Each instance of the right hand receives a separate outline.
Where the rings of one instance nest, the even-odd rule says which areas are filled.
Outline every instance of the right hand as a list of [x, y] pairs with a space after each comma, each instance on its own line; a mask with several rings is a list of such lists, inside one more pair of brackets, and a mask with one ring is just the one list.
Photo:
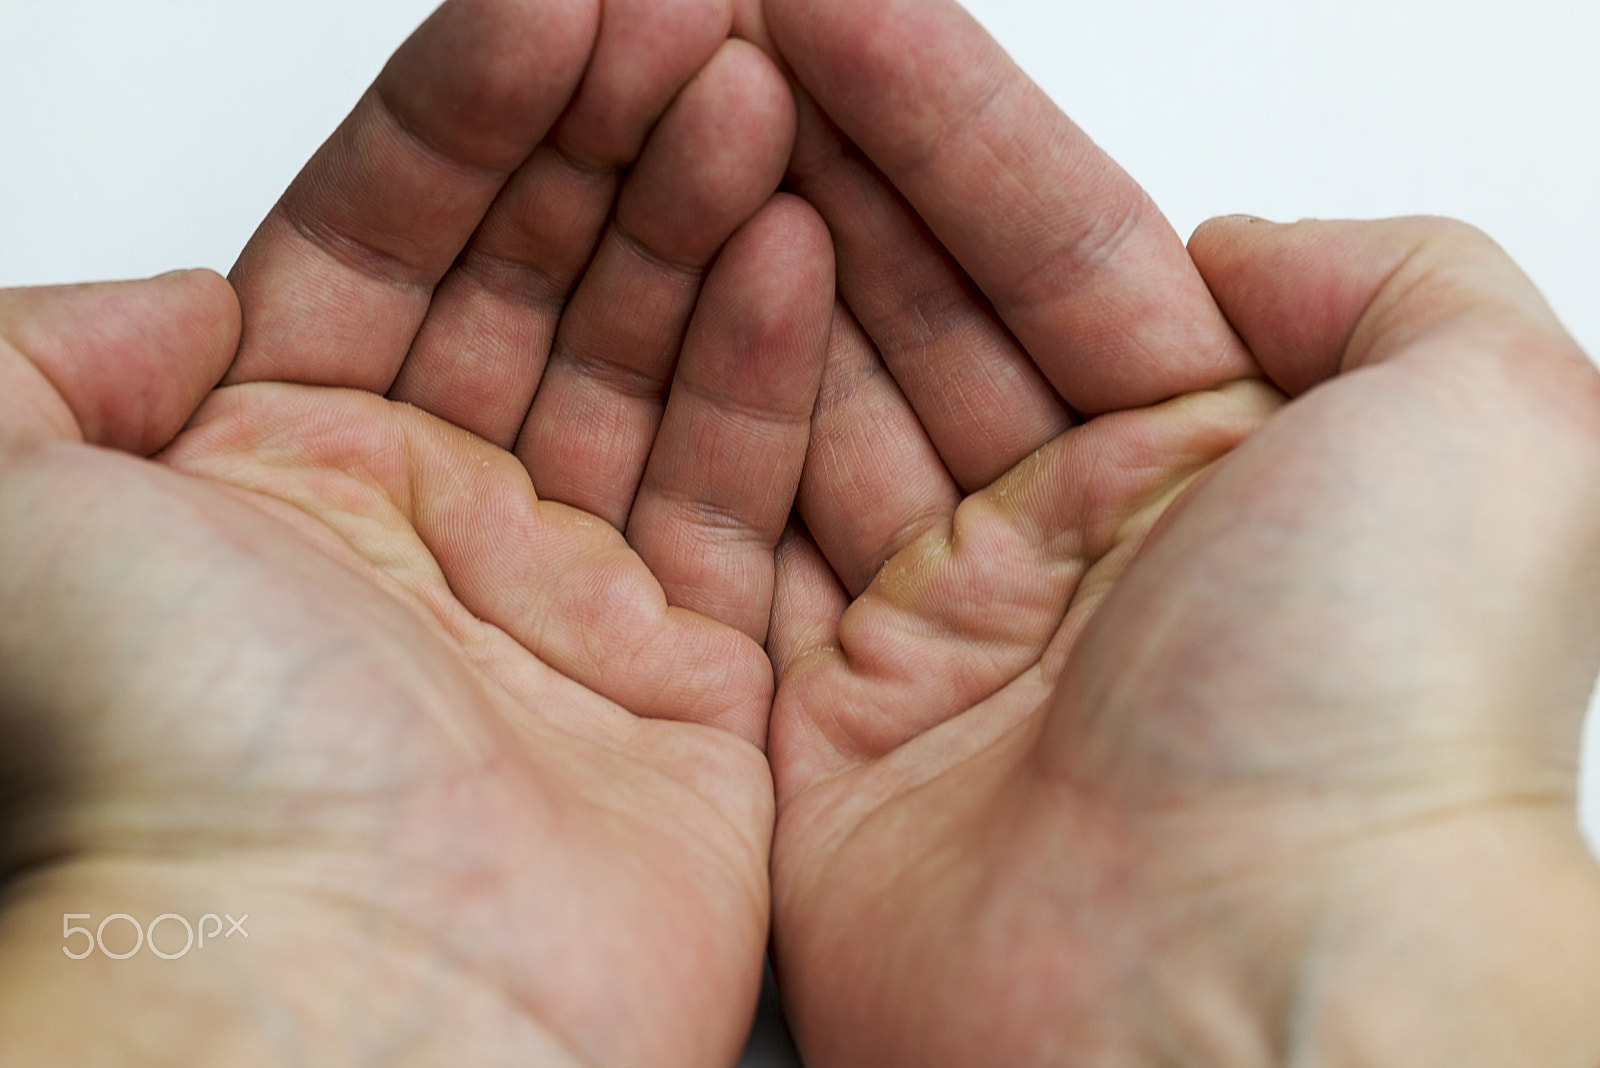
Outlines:
[[774, 852], [775, 962], [799, 1043], [811, 1066], [1274, 1064], [1592, 1065], [1600, 1058], [1600, 876], [1574, 826], [1573, 753], [1600, 646], [1600, 378], [1502, 252], [1469, 228], [1434, 221], [1278, 226], [1236, 219], [1208, 223], [1185, 250], [1145, 195], [1036, 90], [972, 21], [946, 0], [768, 0], [772, 37], [815, 104], [803, 104], [793, 186], [821, 209], [839, 248], [840, 306], [800, 496], [804, 522], [783, 544], [772, 650], [780, 675], [770, 747], [780, 806]]
[[[608, 0], [604, 16], [586, 0], [452, 0], [416, 33], [262, 226], [232, 274], [243, 310], [216, 276], [0, 294], [0, 796], [22, 786], [0, 829], [6, 896], [0, 927], [0, 1061], [25, 1065], [103, 1062], [709, 1065], [734, 1061], [751, 1020], [767, 937], [772, 785], [763, 752], [773, 681], [764, 651], [774, 557], [799, 475], [833, 296], [832, 252], [817, 216], [794, 197], [773, 198], [793, 137], [792, 102], [780, 75], [752, 45], [724, 40], [732, 13], [708, 0]], [[248, 934], [175, 959], [63, 955], [63, 915], [183, 916], [249, 913]], [[105, 929], [119, 951], [134, 941], [121, 920]]]

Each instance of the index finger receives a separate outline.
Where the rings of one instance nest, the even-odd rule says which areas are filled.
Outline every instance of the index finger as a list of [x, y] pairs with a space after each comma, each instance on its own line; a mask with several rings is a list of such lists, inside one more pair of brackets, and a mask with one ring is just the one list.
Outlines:
[[1141, 189], [1046, 97], [975, 21], [952, 0], [766, 0], [767, 25], [782, 55], [820, 105], [903, 194], [977, 285], [1065, 400], [1084, 415], [1146, 405], [1168, 397], [1259, 373], [1214, 302], [1175, 232]]

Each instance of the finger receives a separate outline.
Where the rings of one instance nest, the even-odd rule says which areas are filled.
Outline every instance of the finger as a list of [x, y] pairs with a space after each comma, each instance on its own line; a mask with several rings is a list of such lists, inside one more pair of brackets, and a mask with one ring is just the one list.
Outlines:
[[917, 414], [948, 470], [965, 492], [981, 488], [1073, 423], [1071, 412], [962, 271], [895, 190], [800, 91], [797, 143], [789, 178], [791, 187], [818, 207], [836, 240], [840, 292]]
[[231, 274], [244, 310], [244, 340], [228, 381], [280, 380], [382, 391], [388, 388], [429, 306], [434, 286], [454, 261], [509, 175], [529, 154], [566, 107], [589, 56], [598, 23], [595, 0], [449, 0], [399, 49], [353, 112], [299, 175], [248, 244]]
[[864, 590], [888, 558], [932, 529], [947, 527], [961, 494], [899, 388], [846, 308], [836, 306], [825, 368], [812, 421], [811, 440], [797, 498], [797, 508], [824, 555], [852, 596]]
[[851, 599], [797, 517], [783, 533], [776, 551], [775, 588], [767, 649], [778, 684], [769, 725], [767, 748], [777, 798], [785, 803], [791, 793], [791, 779], [797, 775], [807, 784], [818, 768], [837, 767], [838, 752], [810, 717], [788, 712], [793, 688], [783, 680], [809, 675], [816, 664], [830, 665], [838, 654], [840, 622]]
[[239, 338], [239, 306], [224, 279], [209, 271], [187, 271], [145, 281], [0, 291], [0, 430], [91, 443], [144, 455], [157, 451], [176, 434], [229, 365]]
[[673, 370], [707, 265], [728, 237], [776, 192], [793, 139], [793, 106], [786, 85], [768, 59], [747, 42], [729, 41], [680, 95], [659, 124], [620, 194], [615, 218], [566, 310], [546, 369], [515, 448], [543, 497], [581, 508], [623, 529], [654, 440]]
[[509, 450], [514, 443], [550, 351], [562, 309], [593, 252], [614, 200], [619, 173], [610, 169], [578, 166], [547, 143], [514, 175], [470, 245], [439, 284], [425, 318], [387, 395], [414, 405]]
[[1191, 255], [1219, 303], [1269, 377], [1286, 393], [1294, 396], [1339, 373], [1386, 360], [1427, 333], [1448, 325], [1469, 330], [1496, 320], [1572, 345], [1556, 318], [1530, 281], [1492, 241], [1471, 227], [1444, 219], [1413, 218], [1368, 222], [1307, 221], [1279, 226], [1247, 215], [1210, 220], [1197, 229], [1190, 242]]
[[766, 22], [780, 50], [817, 102], [905, 197], [992, 303], [1007, 326], [1070, 406], [1085, 415], [1136, 406], [1254, 373], [1253, 366], [1209, 296], [1181, 243], [1143, 191], [1070, 122], [953, 0], [768, 0]]
[[767, 646], [776, 679], [782, 679], [801, 666], [808, 657], [829, 655], [837, 648], [839, 622], [851, 599], [797, 516], [787, 526], [775, 551], [775, 586]]
[[728, 14], [721, 4], [702, 0], [609, 0], [593, 55], [571, 107], [553, 132], [509, 180], [468, 245], [439, 286], [389, 396], [416, 405], [508, 449], [512, 448], [544, 369], [562, 310], [592, 256], [612, 211], [623, 171], [635, 161], [650, 131], [676, 95], [726, 39]]
[[697, 611], [765, 642], [771, 613], [775, 548], [792, 507], [808, 445], [812, 410], [825, 359], [834, 295], [833, 257], [825, 225], [803, 201], [780, 194], [735, 235], [718, 258], [694, 314], [673, 381], [671, 394], [627, 528], [628, 539], [661, 583], [669, 603]]

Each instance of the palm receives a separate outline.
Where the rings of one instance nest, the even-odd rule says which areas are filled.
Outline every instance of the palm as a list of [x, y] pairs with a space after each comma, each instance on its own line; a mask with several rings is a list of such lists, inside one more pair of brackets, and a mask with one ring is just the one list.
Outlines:
[[[1215, 464], [1276, 404], [1271, 389], [1243, 383], [1217, 393], [1182, 398], [1153, 411], [1106, 417], [1069, 432], [958, 507], [950, 532], [933, 531], [894, 555], [838, 622], [837, 650], [796, 657], [782, 676], [774, 713], [774, 761], [783, 805], [774, 862], [779, 952], [796, 1012], [816, 1063], [1034, 1063], [1040, 1014], [1060, 1016], [1059, 960], [1073, 958], [1089, 985], [1111, 980], [1120, 944], [1064, 946], [1052, 934], [1047, 911], [1069, 907], [1097, 926], [1149, 915], [1149, 898], [1127, 887], [1110, 903], [1092, 863], [1133, 863], [1134, 853], [1173, 857], [1172, 869], [1135, 874], [1156, 884], [1192, 878], [1174, 853], [1130, 830], [1143, 807], [1171, 816], [1169, 717], [1217, 748], [1203, 756], [1228, 760], [1227, 743], [1173, 702], [1129, 690], [1157, 682], [1186, 697], [1191, 673], [1206, 670], [1186, 647], [1146, 648], [1151, 635], [1195, 634], [1162, 614], [1209, 564], [1188, 551], [1184, 517], [1204, 510], [1227, 462]], [[990, 1020], [996, 995], [1015, 1000], [1015, 1031]], [[1213, 481], [1177, 508], [1167, 506], [1202, 471]], [[838, 1022], [840, 1011], [889, 1044], [879, 1047]], [[1167, 545], [1183, 559], [1152, 578], [1152, 563]], [[1069, 857], [1085, 884], [1062, 886], [1059, 865]], [[1094, 474], [1078, 493], [1062, 493], [1086, 469]], [[1080, 816], [1064, 815], [1056, 795], [1075, 799]], [[1087, 769], [1057, 767], [1078, 758], [1096, 761]], [[1208, 574], [1202, 589], [1228, 601]], [[811, 1013], [833, 1025], [806, 1030]], [[1020, 992], [1040, 990], [1037, 1008]], [[1098, 1003], [1084, 988], [1082, 1008]]]
[[[756, 643], [695, 615], [666, 608], [660, 589], [614, 529], [566, 507], [535, 502], [522, 468], [507, 455], [424, 414], [367, 395], [257, 384], [220, 391], [161, 459], [172, 471], [79, 448], [59, 447], [24, 478], [72, 486], [77, 501], [13, 534], [14, 560], [34, 559], [72, 542], [87, 596], [33, 622], [38, 635], [66, 635], [104, 659], [87, 698], [106, 710], [80, 755], [110, 783], [82, 806], [76, 863], [55, 869], [35, 895], [92, 894], [106, 856], [187, 856], [186, 865], [210, 872], [253, 917], [254, 965], [311, 968], [331, 995], [349, 983], [368, 984], [373, 1004], [411, 1005], [410, 1026], [428, 1042], [472, 1040], [492, 1057], [558, 1050], [605, 1063], [657, 1063], [664, 1047], [688, 1064], [725, 1055], [749, 1003], [766, 931], [765, 846], [770, 820], [770, 783], [760, 751], [732, 731], [685, 722], [714, 708], [731, 723], [762, 720], [771, 677]], [[585, 606], [533, 589], [556, 573], [577, 584], [594, 581], [597, 562], [609, 568], [607, 596]], [[83, 655], [57, 645], [31, 649], [37, 664]], [[625, 1011], [638, 1027], [619, 1031], [603, 1023], [610, 1011]], [[160, 717], [149, 722], [148, 696], [162, 695]], [[598, 668], [636, 662], [635, 676]], [[683, 939], [705, 950], [686, 958]]]

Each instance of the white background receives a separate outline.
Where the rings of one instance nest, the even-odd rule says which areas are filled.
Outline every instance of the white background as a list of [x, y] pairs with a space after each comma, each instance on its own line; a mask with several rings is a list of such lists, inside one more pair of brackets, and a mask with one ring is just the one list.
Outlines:
[[[1388, 0], [1123, 0], [975, 0], [969, 5], [1067, 111], [1149, 188], [1182, 235], [1210, 215], [1242, 210], [1276, 219], [1433, 213], [1467, 218], [1496, 236], [1529, 272], [1592, 356], [1600, 346], [1600, 3]], [[434, 6], [426, 0], [0, 0], [0, 286], [146, 275], [181, 266], [207, 265], [224, 271], [285, 184], [351, 105], [390, 51]], [[1600, 777], [1590, 775], [1583, 804], [1591, 832], [1600, 827]], [[1600, 764], [1600, 732], [1591, 731], [1588, 766]]]

